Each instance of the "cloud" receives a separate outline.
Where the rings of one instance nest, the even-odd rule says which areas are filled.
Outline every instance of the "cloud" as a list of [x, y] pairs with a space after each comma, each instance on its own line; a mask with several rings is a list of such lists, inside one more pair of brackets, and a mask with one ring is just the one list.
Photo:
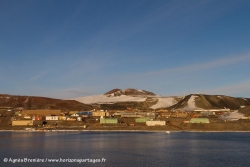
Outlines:
[[28, 81], [35, 81], [40, 79], [48, 73], [47, 71], [43, 71], [35, 75], [28, 79]]
[[217, 68], [219, 67], [232, 65], [240, 63], [247, 61], [250, 61], [250, 54], [246, 54], [244, 55], [236, 56], [226, 57], [203, 63], [190, 65], [182, 67], [173, 68], [169, 69], [164, 69], [156, 71], [153, 71], [141, 74], [143, 76], [156, 75], [160, 75], [168, 73], [175, 73], [192, 72], [205, 70]]
[[[96, 45], [100, 43], [105, 44], [116, 44], [131, 37], [134, 38], [137, 34], [141, 34], [149, 31], [157, 27], [158, 30], [160, 26], [165, 26], [165, 33], [168, 33], [170, 37], [172, 35], [172, 31], [176, 31], [176, 29], [180, 29], [179, 34], [190, 36], [190, 31], [194, 31], [200, 26], [204, 26], [209, 24], [211, 20], [217, 19], [236, 8], [239, 4], [233, 2], [235, 1], [225, 3], [216, 1], [180, 1], [182, 2], [176, 1], [167, 2], [167, 1], [159, 7], [155, 8], [154, 7], [147, 13], [143, 13], [140, 15], [135, 17], [129, 22], [124, 18], [131, 17], [130, 14], [135, 12], [133, 11], [139, 9], [135, 7], [130, 9], [130, 12], [128, 8], [128, 15], [120, 20], [119, 22], [109, 22], [98, 31], [87, 43], [96, 44]], [[175, 41], [171, 41], [172, 44]]]
[[207, 90], [206, 93], [213, 94], [218, 94], [233, 95], [248, 94], [249, 97], [250, 91], [250, 80], [244, 80], [246, 81], [238, 82], [240, 83], [225, 86], [213, 89]]
[[82, 88], [71, 88], [73, 89], [68, 89], [64, 90], [65, 94], [68, 96], [75, 97], [88, 96], [93, 94], [94, 93], [90, 90], [85, 88], [86, 89]]
[[61, 77], [65, 80], [66, 79], [72, 79], [79, 82], [79, 80], [81, 81], [82, 79], [86, 80], [92, 78], [96, 78], [104, 69], [108, 65], [111, 58], [107, 52], [103, 52], [101, 53], [97, 51], [92, 51], [86, 52], [80, 49], [81, 50], [74, 51], [68, 54], [73, 56], [72, 60], [71, 60], [65, 63], [64, 72], [64, 73], [57, 77]]
[[56, 98], [63, 99], [67, 99], [79, 97], [88, 96], [96, 94], [95, 90], [91, 87], [77, 86], [75, 87], [64, 88], [56, 89], [51, 89], [43, 92], [42, 94], [43, 96]]
[[[229, 75], [221, 76], [221, 72], [225, 72], [225, 69], [231, 69], [243, 64], [245, 68], [245, 62], [250, 62], [250, 54], [238, 54], [238, 56], [229, 56], [212, 60], [207, 62], [200, 62], [200, 64], [195, 63], [186, 65], [182, 67], [170, 68], [154, 71], [138, 73], [126, 73], [115, 75], [111, 75], [107, 76], [110, 82], [103, 82], [102, 84], [108, 86], [112, 84], [117, 87], [126, 87], [128, 86], [133, 87], [137, 86], [138, 88], [145, 87], [145, 90], [158, 91], [158, 94], [183, 94], [184, 91], [186, 94], [193, 93], [210, 93], [215, 94], [221, 91], [223, 95], [223, 93], [228, 94], [230, 89], [230, 93], [234, 93], [233, 91], [234, 89], [235, 93], [242, 91], [242, 93], [247, 92], [247, 84], [238, 85], [234, 85], [227, 88], [227, 87], [222, 86], [228, 84], [228, 81], [230, 81]], [[216, 89], [212, 90], [212, 85], [219, 85], [219, 90]], [[240, 71], [240, 68], [234, 70], [241, 72]], [[222, 70], [221, 67], [225, 67]], [[231, 84], [234, 82], [229, 82]], [[213, 82], [216, 81], [216, 84]]]

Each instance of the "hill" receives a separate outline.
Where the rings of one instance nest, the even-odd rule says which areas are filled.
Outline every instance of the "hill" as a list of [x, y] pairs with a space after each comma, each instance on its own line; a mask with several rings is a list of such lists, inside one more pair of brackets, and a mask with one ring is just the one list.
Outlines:
[[118, 110], [119, 109], [133, 108], [134, 109], [163, 109], [174, 110], [191, 111], [199, 109], [201, 110], [206, 109], [224, 109], [237, 110], [244, 106], [250, 105], [250, 98], [243, 98], [233, 97], [222, 95], [215, 95], [195, 94], [191, 94], [184, 97], [179, 97], [175, 96], [169, 97], [164, 97], [145, 90], [140, 90], [131, 88], [123, 90], [117, 88], [111, 90], [107, 92], [102, 95], [98, 95], [76, 98], [74, 100], [87, 104], [98, 104], [101, 108], [109, 110], [114, 109]]
[[221, 95], [212, 95], [196, 94], [193, 94], [186, 96], [180, 101], [176, 104], [170, 107], [167, 108], [171, 110], [174, 109], [178, 109], [187, 111], [191, 111], [197, 109], [225, 109], [225, 108], [233, 110], [237, 110], [241, 108], [241, 106], [245, 106], [250, 105], [250, 98], [240, 98], [227, 96]]
[[16, 96], [12, 95], [0, 94], [0, 107], [4, 108], [9, 107], [14, 108], [21, 107], [24, 109], [58, 109], [64, 111], [68, 111], [72, 110], [83, 111], [91, 110], [95, 108], [99, 108], [107, 110], [125, 110], [128, 108], [144, 110], [152, 110], [163, 109], [174, 110], [191, 111], [199, 109], [223, 109], [238, 110], [244, 114], [250, 115], [250, 98], [245, 98], [233, 97], [222, 95], [215, 95], [193, 94], [188, 95], [184, 97], [170, 96], [172, 97], [164, 97], [145, 90], [141, 90], [130, 88], [125, 90], [117, 89], [113, 89], [103, 94], [76, 98], [68, 100], [57, 99], [44, 97], [28, 96]]
[[249, 117], [250, 115], [250, 105], [246, 106], [240, 106], [243, 107], [239, 109], [238, 112], [245, 114], [244, 115]]
[[99, 105], [102, 109], [119, 110], [130, 108], [137, 109], [156, 109], [160, 108], [169, 107], [175, 104], [179, 101], [179, 97], [163, 97], [155, 94], [149, 91], [130, 88], [123, 90], [117, 88], [109, 91], [101, 95], [97, 95], [82, 97], [72, 99], [86, 104]]
[[5, 108], [9, 107], [12, 108], [34, 109], [58, 109], [64, 111], [76, 110], [80, 111], [84, 111], [93, 109], [94, 108], [90, 105], [87, 105], [74, 100], [65, 100], [49, 98], [45, 97], [27, 96], [18, 96], [12, 95], [0, 94], [0, 107]]

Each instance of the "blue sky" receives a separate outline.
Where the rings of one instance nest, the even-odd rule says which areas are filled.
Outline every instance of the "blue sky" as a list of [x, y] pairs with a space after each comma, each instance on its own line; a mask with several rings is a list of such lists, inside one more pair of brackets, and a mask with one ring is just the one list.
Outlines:
[[58, 98], [71, 98], [98, 94], [102, 94], [114, 88], [132, 88], [148, 90], [161, 95], [183, 95], [193, 93], [218, 94], [241, 97], [250, 97], [250, 1], [246, 0], [172, 0], [73, 0], [0, 0], [0, 90], [1, 94], [44, 96]]

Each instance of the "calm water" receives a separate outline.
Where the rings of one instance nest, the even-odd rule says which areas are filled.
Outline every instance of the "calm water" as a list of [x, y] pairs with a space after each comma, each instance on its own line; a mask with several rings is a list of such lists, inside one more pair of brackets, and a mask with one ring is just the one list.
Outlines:
[[[172, 132], [169, 134], [162, 132], [49, 132], [45, 133], [33, 132], [0, 132], [0, 166], [48, 166], [59, 166], [63, 167], [70, 166], [138, 166], [196, 166], [209, 167], [216, 166], [220, 167], [229, 166], [250, 166], [250, 133], [218, 133]], [[105, 158], [106, 162], [93, 163], [89, 162], [84, 162], [80, 163], [74, 162], [45, 162], [28, 162], [18, 162], [14, 163], [10, 162], [3, 163], [4, 158], [10, 158], [14, 159], [21, 158], [60, 159], [100, 159]]]

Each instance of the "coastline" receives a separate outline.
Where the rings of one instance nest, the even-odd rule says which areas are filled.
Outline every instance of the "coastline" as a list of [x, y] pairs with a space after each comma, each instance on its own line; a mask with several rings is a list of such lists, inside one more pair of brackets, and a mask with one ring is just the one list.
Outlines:
[[230, 133], [250, 133], [250, 130], [242, 131], [237, 131], [227, 130], [221, 131], [223, 130], [213, 131], [215, 130], [211, 131], [207, 130], [208, 131], [192, 130], [128, 130], [119, 130], [97, 129], [93, 130], [73, 129], [68, 129], [46, 130], [42, 131], [36, 130], [31, 130], [31, 131], [23, 129], [24, 130], [0, 130], [0, 132], [24, 132], [29, 133], [33, 132], [37, 133], [42, 132], [143, 132], [148, 133], [146, 132], [153, 133], [151, 132], [160, 133], [195, 133], [225, 133], [223, 132]]
[[173, 122], [170, 124], [162, 126], [147, 126], [144, 124], [135, 124], [131, 126], [124, 124], [118, 124], [114, 125], [108, 124], [94, 124], [88, 123], [88, 124], [76, 122], [73, 124], [68, 125], [66, 124], [64, 125], [60, 124], [55, 126], [51, 124], [44, 126], [13, 126], [9, 125], [0, 127], [0, 132], [57, 132], [166, 132], [164, 133], [171, 132], [250, 132], [250, 122], [224, 122], [202, 123], [185, 123]]

